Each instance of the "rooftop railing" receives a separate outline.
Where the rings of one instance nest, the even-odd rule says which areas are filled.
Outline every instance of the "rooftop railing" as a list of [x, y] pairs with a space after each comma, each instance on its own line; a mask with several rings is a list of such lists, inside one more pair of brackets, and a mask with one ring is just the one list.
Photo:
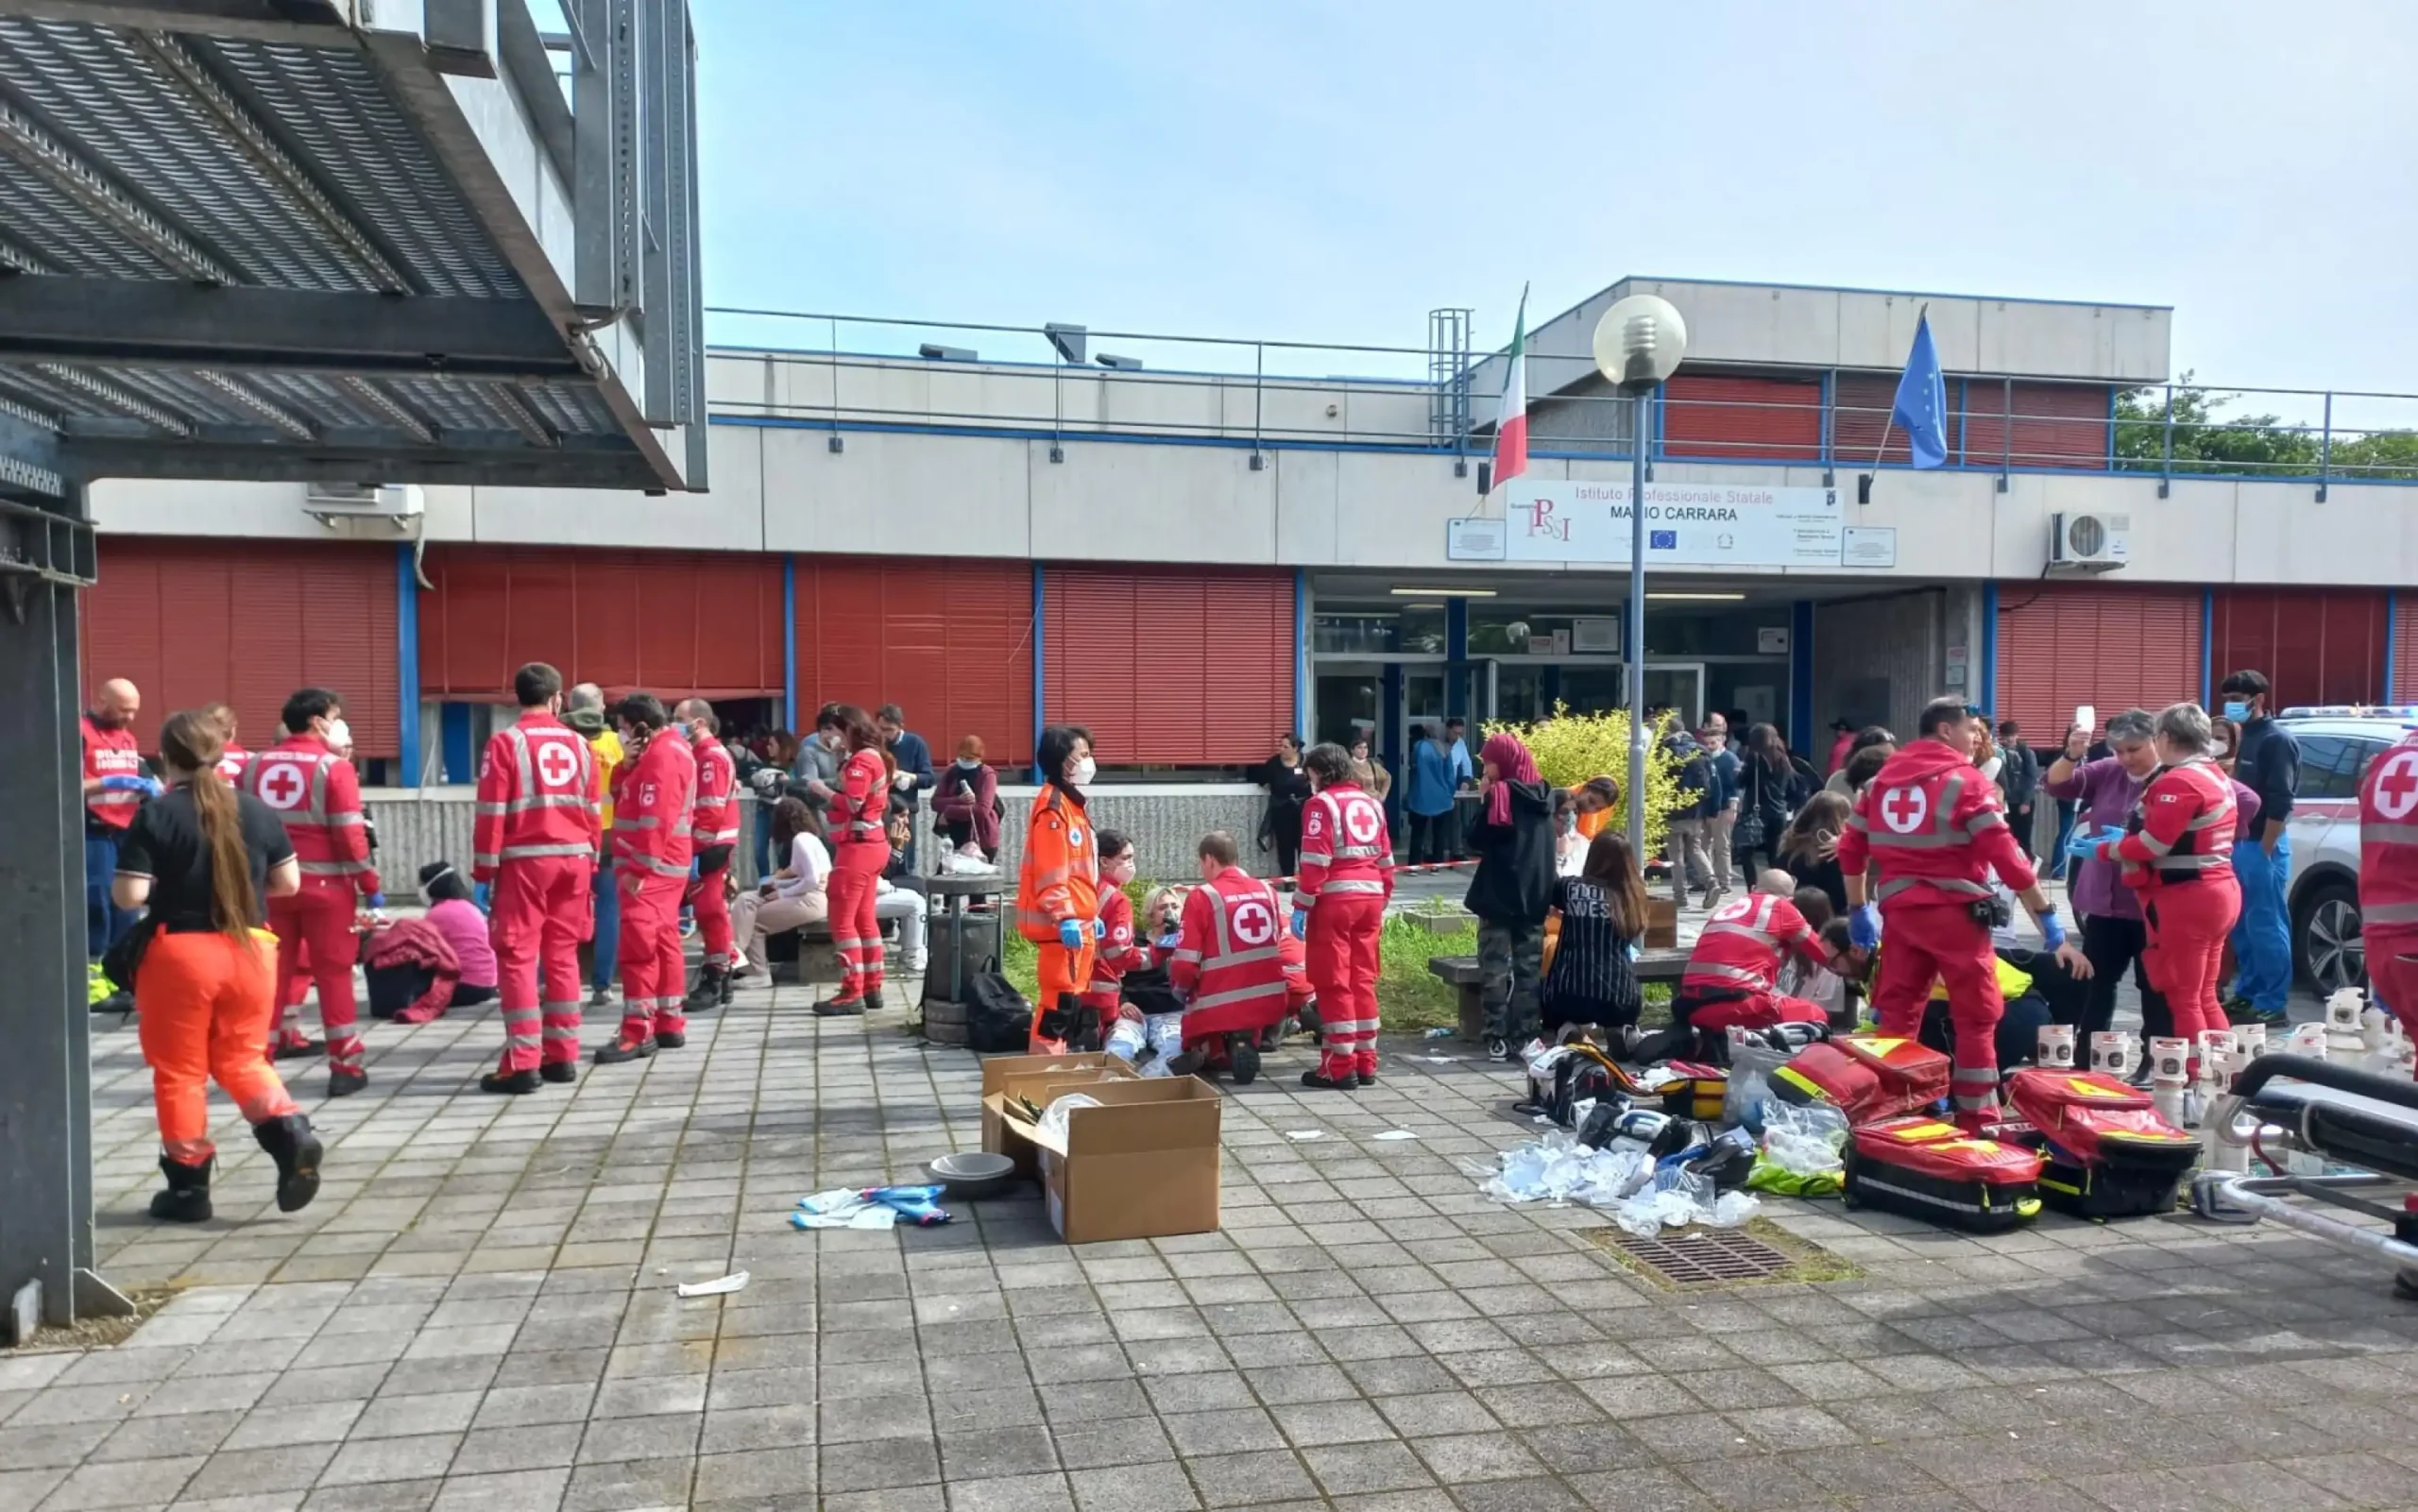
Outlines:
[[[717, 347], [717, 355], [764, 361], [769, 374], [758, 394], [714, 393], [718, 418], [861, 429], [964, 431], [1286, 449], [1417, 450], [1475, 462], [1488, 453], [1500, 391], [1471, 387], [1474, 363], [1449, 381], [1451, 403], [1439, 404], [1429, 348], [859, 316], [711, 306], [718, 334], [808, 331], [829, 344], [812, 351], [764, 343]], [[2313, 484], [2322, 501], [2330, 484], [2418, 483], [2418, 394], [2203, 385], [2188, 374], [2172, 384], [2127, 385], [1999, 374], [1949, 374], [1948, 469], [1990, 473], [2117, 473], [2189, 477]], [[1650, 460], [1818, 467], [1831, 474], [1911, 467], [1905, 433], [1891, 421], [1895, 371], [1726, 365], [1687, 366], [1656, 397]], [[1544, 458], [1629, 458], [1633, 409], [1572, 357], [1531, 357], [1529, 453]], [[901, 371], [945, 380], [917, 391], [897, 383]], [[1356, 370], [1314, 375], [1329, 363]]]

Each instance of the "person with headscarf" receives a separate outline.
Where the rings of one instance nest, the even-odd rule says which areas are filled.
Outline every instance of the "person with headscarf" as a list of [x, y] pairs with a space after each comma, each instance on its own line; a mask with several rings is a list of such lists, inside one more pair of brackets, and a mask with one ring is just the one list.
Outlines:
[[1482, 773], [1477, 808], [1466, 830], [1467, 849], [1478, 859], [1463, 905], [1478, 921], [1481, 994], [1486, 1014], [1489, 1052], [1503, 1059], [1515, 1055], [1538, 1024], [1542, 927], [1554, 896], [1557, 873], [1550, 788], [1541, 780], [1529, 749], [1514, 735], [1501, 731], [1490, 736], [1480, 751]]

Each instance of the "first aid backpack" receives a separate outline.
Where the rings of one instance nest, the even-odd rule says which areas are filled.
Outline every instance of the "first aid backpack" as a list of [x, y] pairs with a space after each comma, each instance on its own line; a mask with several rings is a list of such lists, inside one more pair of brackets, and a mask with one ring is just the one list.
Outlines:
[[1825, 1101], [1840, 1108], [1853, 1126], [1931, 1108], [1949, 1094], [1951, 1065], [1946, 1056], [1916, 1040], [1878, 1035], [1846, 1035], [1806, 1046], [1770, 1077], [1774, 1096], [1799, 1105]]
[[2044, 1161], [2038, 1152], [2017, 1145], [1966, 1135], [1951, 1123], [1915, 1114], [1864, 1125], [1852, 1130], [1846, 1153], [1843, 1194], [1848, 1203], [1898, 1213], [1976, 1232], [2001, 1232], [2034, 1219], [2042, 1206], [2038, 1183]]
[[2174, 1210], [2181, 1180], [2201, 1161], [2201, 1141], [2160, 1116], [2149, 1094], [2104, 1074], [2056, 1068], [2034, 1068], [2016, 1072], [2006, 1087], [2011, 1107], [2031, 1126], [2041, 1142], [2046, 1164], [2040, 1181], [2043, 1200], [2060, 1211], [2089, 1217], [2137, 1216]]

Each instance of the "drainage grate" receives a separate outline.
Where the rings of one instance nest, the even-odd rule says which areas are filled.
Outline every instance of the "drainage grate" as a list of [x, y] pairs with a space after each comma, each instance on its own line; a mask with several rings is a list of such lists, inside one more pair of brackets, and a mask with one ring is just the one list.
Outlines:
[[1595, 1244], [1613, 1250], [1663, 1284], [1679, 1287], [1719, 1285], [1793, 1278], [1801, 1259], [1745, 1232], [1734, 1230], [1685, 1230], [1643, 1238], [1616, 1229], [1592, 1231], [1588, 1236]]

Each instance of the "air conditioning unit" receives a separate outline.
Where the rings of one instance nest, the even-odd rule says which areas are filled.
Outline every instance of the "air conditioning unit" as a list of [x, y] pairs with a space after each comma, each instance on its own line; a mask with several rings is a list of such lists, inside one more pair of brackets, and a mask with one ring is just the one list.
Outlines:
[[314, 484], [307, 487], [304, 503], [305, 511], [332, 528], [340, 520], [383, 520], [408, 531], [424, 514], [424, 495], [419, 485], [390, 485]]
[[2129, 559], [2129, 516], [2094, 513], [2057, 513], [2052, 515], [2052, 537], [2049, 565], [2053, 569], [2097, 573], [2124, 568]]

